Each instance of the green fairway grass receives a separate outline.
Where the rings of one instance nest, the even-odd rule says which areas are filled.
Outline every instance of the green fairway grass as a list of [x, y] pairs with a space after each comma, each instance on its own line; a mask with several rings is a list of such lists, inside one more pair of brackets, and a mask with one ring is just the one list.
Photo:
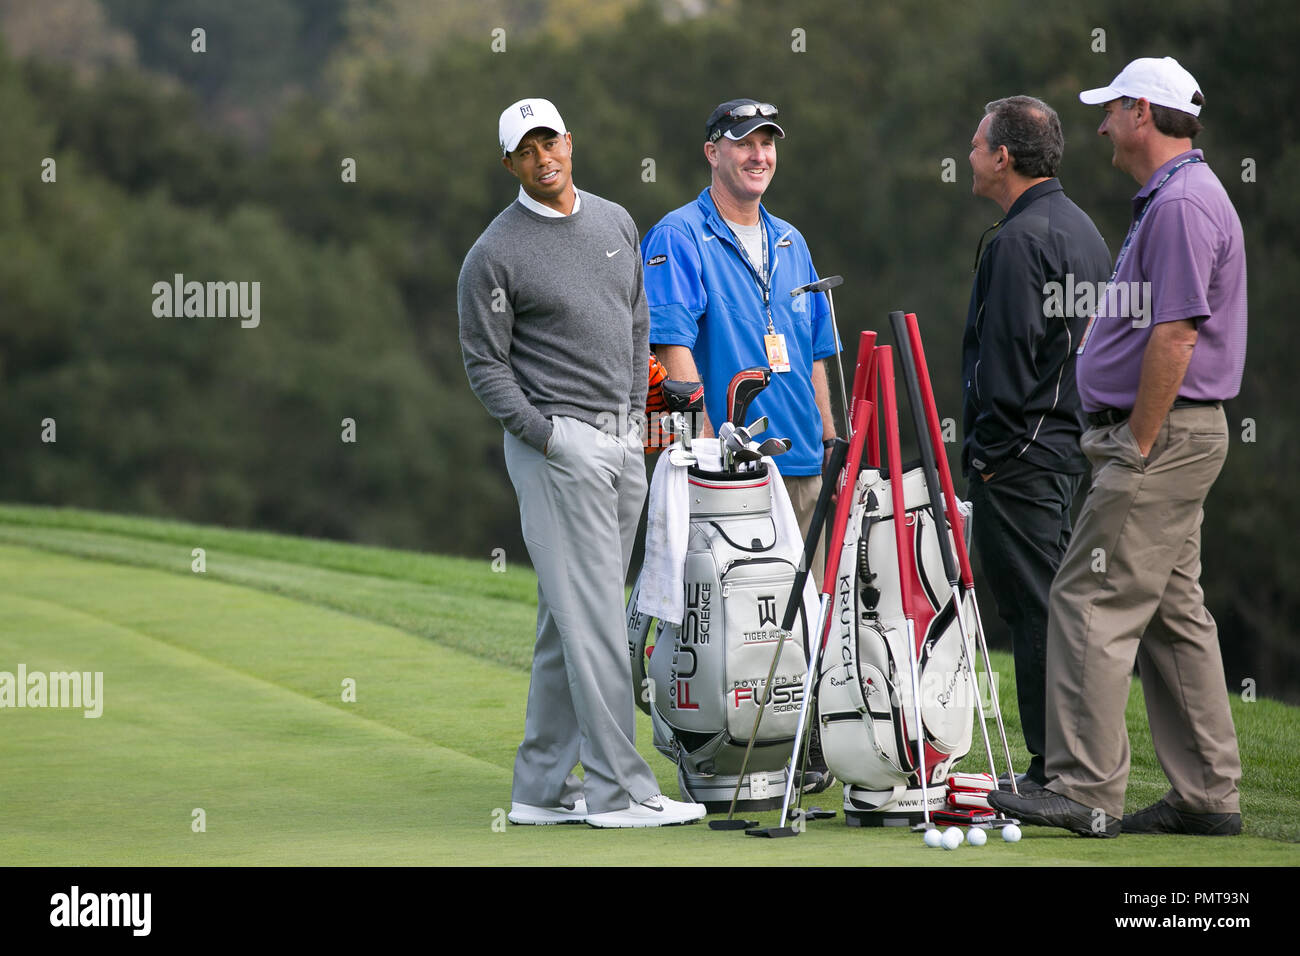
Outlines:
[[[490, 558], [471, 560], [60, 509], [0, 505], [0, 670], [103, 672], [103, 716], [87, 719], [79, 709], [0, 709], [0, 862], [9, 865], [242, 865], [539, 864], [729, 865], [733, 864], [1230, 866], [1299, 864], [1300, 710], [1270, 700], [1232, 700], [1245, 771], [1242, 794], [1246, 834], [1234, 839], [1128, 836], [1112, 841], [1077, 839], [1060, 831], [1028, 827], [1021, 843], [933, 851], [908, 831], [849, 829], [841, 819], [812, 823], [799, 839], [768, 841], [691, 826], [664, 830], [598, 831], [582, 826], [516, 828], [505, 823], [514, 751], [522, 731], [534, 624], [536, 579], [522, 563], [494, 572]], [[1139, 687], [1134, 685], [1127, 713], [1134, 758], [1127, 806], [1144, 807], [1167, 788], [1151, 748]], [[651, 748], [649, 719], [638, 713], [638, 743], [667, 792], [676, 795], [674, 767]], [[1010, 737], [1020, 741], [1010, 657], [994, 654]], [[979, 770], [979, 734], [962, 769]], [[819, 805], [840, 810], [838, 793], [818, 795]], [[195, 548], [204, 548], [205, 571], [192, 571]], [[344, 700], [347, 681], [355, 683], [355, 702]]]

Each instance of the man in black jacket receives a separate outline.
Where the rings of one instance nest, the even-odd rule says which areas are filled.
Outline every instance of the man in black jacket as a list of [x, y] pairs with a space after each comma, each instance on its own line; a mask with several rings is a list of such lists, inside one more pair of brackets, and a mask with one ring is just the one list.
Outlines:
[[987, 584], [1012, 635], [1020, 716], [1031, 761], [1020, 786], [1044, 784], [1046, 627], [1049, 589], [1071, 535], [1070, 505], [1089, 463], [1078, 447], [1084, 421], [1075, 382], [1075, 350], [1097, 297], [1110, 274], [1110, 257], [1105, 243], [1089, 217], [1067, 198], [1056, 176], [1065, 143], [1057, 114], [1047, 104], [1026, 95], [991, 101], [972, 141], [973, 192], [997, 202], [1005, 214], [978, 259], [963, 344], [964, 438], [962, 462], [974, 508], [973, 535]]

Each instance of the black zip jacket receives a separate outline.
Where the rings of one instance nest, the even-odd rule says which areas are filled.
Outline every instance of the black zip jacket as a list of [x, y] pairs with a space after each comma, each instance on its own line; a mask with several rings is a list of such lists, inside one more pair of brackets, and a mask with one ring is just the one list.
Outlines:
[[1091, 219], [1066, 196], [1058, 179], [1052, 178], [1029, 188], [1012, 205], [978, 263], [963, 341], [963, 470], [967, 475], [995, 473], [1004, 462], [1017, 458], [1054, 471], [1075, 474], [1086, 472], [1089, 463], [1078, 447], [1084, 420], [1075, 380], [1075, 352], [1092, 307], [1112, 272], [1108, 248]]

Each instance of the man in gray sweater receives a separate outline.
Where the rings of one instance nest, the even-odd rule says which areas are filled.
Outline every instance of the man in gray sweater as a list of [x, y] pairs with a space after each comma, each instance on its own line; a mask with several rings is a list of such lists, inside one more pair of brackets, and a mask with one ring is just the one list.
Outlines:
[[[539, 580], [537, 632], [523, 740], [515, 761], [510, 821], [517, 824], [587, 823], [599, 827], [645, 827], [694, 822], [704, 816], [704, 807], [668, 800], [634, 744], [635, 722], [623, 611], [624, 584], [646, 488], [641, 442], [648, 375], [648, 315], [635, 225], [622, 207], [574, 188], [571, 173], [572, 139], [555, 107], [545, 99], [525, 99], [506, 109], [498, 122], [503, 166], [521, 182], [518, 200], [496, 217], [466, 256], [458, 284], [461, 347], [470, 385], [489, 413], [504, 425], [506, 464], [518, 498], [524, 537]], [[571, 773], [580, 761], [585, 780]]]

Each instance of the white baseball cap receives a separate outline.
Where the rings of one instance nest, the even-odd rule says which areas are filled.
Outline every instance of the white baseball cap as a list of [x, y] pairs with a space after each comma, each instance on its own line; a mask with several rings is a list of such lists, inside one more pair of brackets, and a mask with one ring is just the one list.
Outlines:
[[499, 122], [499, 142], [505, 155], [517, 148], [519, 142], [529, 131], [539, 128], [551, 129], [561, 134], [568, 132], [556, 107], [548, 100], [540, 98], [527, 98], [514, 103], [502, 113]]
[[1121, 97], [1144, 98], [1151, 103], [1198, 116], [1202, 108], [1191, 101], [1200, 90], [1195, 78], [1172, 57], [1158, 58], [1140, 58], [1130, 62], [1108, 86], [1084, 91], [1079, 94], [1080, 101], [1089, 105], [1102, 104]]

